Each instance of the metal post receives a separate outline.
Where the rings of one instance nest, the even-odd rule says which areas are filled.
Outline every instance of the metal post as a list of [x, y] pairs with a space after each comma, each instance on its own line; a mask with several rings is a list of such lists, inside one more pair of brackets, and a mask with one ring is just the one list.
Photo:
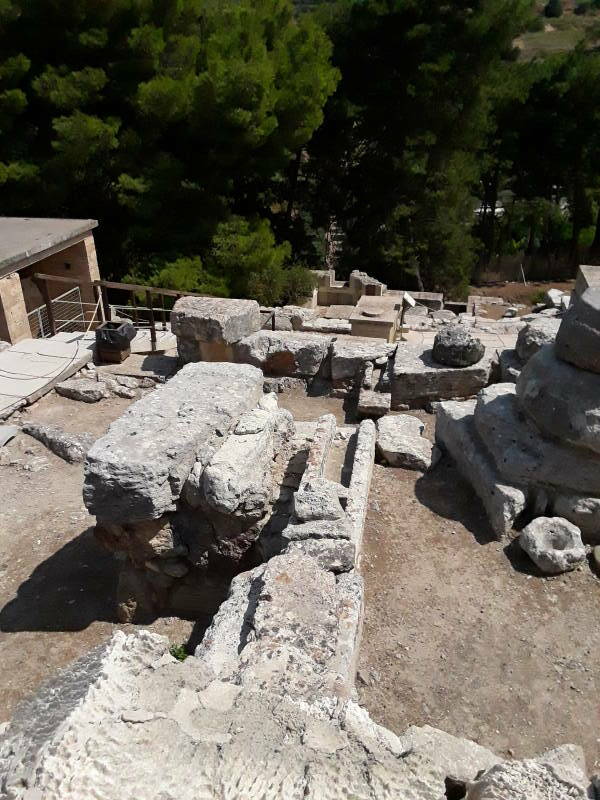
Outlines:
[[150, 291], [146, 291], [146, 304], [149, 310], [150, 324], [150, 328], [152, 351], [153, 353], [156, 352], [157, 346], [156, 348], [157, 340], [155, 324], [154, 311], [152, 305], [152, 296]]
[[52, 302], [46, 280], [33, 279], [36, 285], [40, 291], [44, 300], [46, 306], [51, 333], [53, 337], [57, 332]]
[[110, 305], [108, 299], [108, 291], [106, 287], [102, 285], [101, 290], [103, 303], [103, 307], [104, 317], [106, 321], [111, 321], [111, 317], [112, 317]]

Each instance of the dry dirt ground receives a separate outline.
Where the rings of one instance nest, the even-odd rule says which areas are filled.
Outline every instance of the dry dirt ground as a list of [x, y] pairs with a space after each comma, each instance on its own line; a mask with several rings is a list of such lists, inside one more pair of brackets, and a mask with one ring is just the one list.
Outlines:
[[[505, 755], [526, 756], [568, 740], [585, 745], [589, 772], [600, 767], [600, 674], [599, 581], [587, 566], [563, 577], [542, 579], [515, 547], [493, 541], [479, 502], [445, 458], [430, 475], [375, 466], [361, 566], [366, 586], [366, 613], [357, 684], [361, 700], [378, 721], [399, 732], [411, 724], [430, 724], [477, 741]], [[115, 568], [111, 557], [98, 546], [90, 532], [92, 522], [81, 502], [82, 466], [66, 464], [24, 434], [0, 451], [0, 664], [0, 722], [10, 717], [17, 701], [31, 693], [46, 677], [120, 628], [114, 617]], [[113, 399], [89, 406], [49, 395], [26, 412], [32, 418], [100, 435], [131, 401]], [[324, 413], [333, 412], [340, 423], [353, 422], [352, 411], [328, 396], [307, 398], [296, 392], [280, 396], [280, 404], [290, 409], [298, 420], [311, 420]], [[157, 620], [151, 627], [179, 644], [192, 634], [193, 623], [170, 618]], [[433, 417], [419, 413], [432, 436]]]

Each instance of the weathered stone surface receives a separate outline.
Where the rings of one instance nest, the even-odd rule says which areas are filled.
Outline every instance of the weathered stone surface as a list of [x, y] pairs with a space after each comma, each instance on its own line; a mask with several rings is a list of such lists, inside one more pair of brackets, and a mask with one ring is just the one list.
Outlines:
[[560, 320], [556, 318], [541, 317], [529, 322], [526, 327], [519, 331], [515, 351], [524, 364], [534, 355], [545, 345], [554, 343], [560, 324]]
[[446, 402], [436, 404], [436, 440], [443, 449], [447, 450], [454, 460], [460, 473], [467, 479], [484, 504], [491, 525], [498, 538], [506, 535], [511, 529], [515, 521], [524, 510], [527, 503], [527, 496], [524, 489], [509, 483], [499, 473], [477, 434], [473, 420], [476, 401]]
[[333, 380], [337, 381], [358, 378], [362, 373], [367, 362], [374, 362], [378, 359], [386, 357], [395, 349], [395, 345], [388, 343], [383, 339], [367, 338], [352, 336], [339, 336], [334, 341], [331, 348], [331, 375]]
[[390, 411], [391, 405], [391, 393], [376, 391], [369, 389], [361, 388], [359, 394], [357, 409], [357, 414], [360, 418], [367, 417], [373, 417], [375, 418], [382, 417]]
[[346, 518], [349, 526], [350, 538], [354, 543], [359, 554], [361, 550], [368, 499], [374, 464], [376, 437], [377, 433], [373, 420], [364, 420], [360, 424], [358, 429], [349, 442], [349, 448], [353, 448], [353, 460], [346, 507]]
[[580, 749], [570, 745], [564, 745], [537, 758], [518, 761], [509, 760], [495, 765], [476, 781], [470, 785], [465, 800], [568, 800], [586, 800], [589, 796], [587, 789], [588, 782], [581, 766], [582, 754]]
[[563, 320], [556, 338], [556, 354], [559, 358], [585, 370], [600, 374], [600, 288], [590, 288], [585, 291], [569, 309]]
[[105, 383], [91, 378], [71, 378], [56, 385], [55, 389], [58, 394], [67, 398], [83, 402], [90, 403], [97, 402], [108, 397], [109, 393], [108, 389]]
[[257, 301], [208, 297], [181, 297], [175, 304], [171, 313], [171, 329], [175, 336], [196, 341], [233, 343], [259, 330], [261, 326], [260, 309]]
[[309, 522], [315, 520], [337, 520], [344, 517], [344, 512], [339, 501], [339, 494], [336, 487], [332, 482], [322, 478], [303, 482], [294, 499], [294, 512], [296, 519], [302, 522]]
[[273, 490], [271, 467], [274, 455], [274, 445], [275, 413], [262, 409], [255, 409], [241, 416], [235, 428], [212, 458], [204, 470], [201, 483], [201, 506], [210, 519], [219, 538], [233, 538], [242, 531], [246, 530], [263, 517]]
[[586, 559], [586, 552], [582, 542], [580, 530], [576, 526], [561, 517], [538, 517], [526, 526], [520, 534], [519, 543], [521, 547], [544, 573], [551, 574], [558, 574], [573, 569]]
[[443, 365], [455, 367], [468, 367], [477, 363], [484, 357], [485, 349], [481, 341], [473, 336], [469, 330], [463, 325], [446, 325], [436, 334], [432, 352], [433, 359]]
[[516, 389], [520, 406], [527, 415], [546, 436], [564, 441], [583, 448], [587, 448], [600, 454], [600, 375], [580, 369], [557, 358], [553, 346], [545, 346], [526, 364], [519, 378]]
[[[445, 795], [444, 780], [450, 769], [467, 781], [499, 759], [476, 744], [427, 728], [412, 728], [401, 738], [373, 722], [366, 711], [350, 700], [324, 698], [322, 705], [301, 704], [270, 690], [271, 681], [279, 677], [280, 646], [275, 651], [273, 679], [266, 671], [261, 685], [255, 684], [250, 692], [212, 671], [215, 661], [190, 657], [180, 664], [168, 654], [168, 640], [143, 630], [127, 636], [120, 631], [108, 642], [68, 668], [17, 711], [0, 746], [0, 783], [11, 800], [79, 800], [90, 797], [90, 789], [104, 800], [125, 797], [150, 798], [160, 794], [185, 800], [241, 800], [301, 800], [306, 797], [342, 800], [351, 796], [379, 800], [405, 798], [412, 800], [437, 800]], [[243, 628], [243, 617], [248, 608], [247, 595], [232, 618], [232, 659], [239, 663], [248, 646], [250, 629]], [[269, 640], [273, 630], [269, 626], [261, 636]]]
[[547, 290], [544, 296], [544, 299], [547, 305], [552, 307], [559, 308], [561, 304], [564, 293], [560, 290], [552, 288]]
[[461, 368], [442, 366], [433, 359], [431, 349], [426, 345], [399, 343], [393, 367], [392, 386], [392, 409], [397, 409], [401, 406], [423, 407], [429, 401], [446, 399], [467, 398], [472, 396], [489, 383], [495, 353], [492, 349], [486, 351], [483, 358], [475, 365]]
[[380, 457], [390, 466], [425, 471], [438, 461], [440, 454], [438, 448], [428, 439], [422, 436], [424, 429], [424, 424], [415, 417], [408, 415], [385, 416], [377, 422], [377, 451]]
[[8, 342], [1, 340], [0, 341], [0, 353], [11, 348], [12, 345]]
[[600, 498], [577, 495], [560, 494], [552, 501], [552, 511], [554, 515], [566, 519], [580, 529], [584, 543], [593, 545], [600, 544]]
[[119, 397], [127, 399], [133, 399], [137, 397], [137, 392], [135, 388], [123, 385], [118, 381], [108, 377], [106, 377], [104, 381], [105, 385], [109, 392]]
[[331, 337], [326, 335], [295, 332], [288, 333], [284, 332], [260, 331], [241, 340], [234, 345], [234, 355], [236, 362], [250, 364], [259, 367], [267, 374], [275, 376], [310, 377], [316, 375], [328, 353]]
[[499, 354], [500, 377], [502, 382], [507, 382], [516, 383], [522, 368], [522, 363], [515, 350], [511, 349], [503, 349]]
[[304, 321], [300, 327], [300, 331], [309, 332], [339, 334], [351, 334], [351, 324], [348, 320], [320, 317], [315, 318]]
[[22, 428], [23, 432], [38, 440], [59, 457], [70, 463], [82, 462], [95, 440], [91, 434], [80, 434], [68, 433], [56, 426], [39, 424], [34, 422], [25, 422]]
[[97, 441], [88, 453], [85, 466], [84, 500], [89, 510], [101, 521], [124, 523], [158, 518], [174, 508], [183, 486], [201, 450], [214, 445], [236, 425], [241, 414], [255, 406], [263, 393], [263, 377], [260, 371], [250, 366], [212, 363], [188, 364], [170, 381], [129, 407], [123, 416], [111, 424], [106, 435]]
[[478, 433], [492, 457], [498, 470], [505, 478], [518, 484], [543, 486], [600, 496], [600, 455], [583, 449], [556, 443], [540, 436], [520, 411], [513, 384], [496, 384], [481, 391], [479, 395], [474, 419]]
[[300, 553], [315, 559], [321, 568], [337, 574], [349, 571], [355, 567], [356, 549], [355, 544], [347, 539], [332, 539], [322, 538], [291, 541], [283, 552], [293, 554]]

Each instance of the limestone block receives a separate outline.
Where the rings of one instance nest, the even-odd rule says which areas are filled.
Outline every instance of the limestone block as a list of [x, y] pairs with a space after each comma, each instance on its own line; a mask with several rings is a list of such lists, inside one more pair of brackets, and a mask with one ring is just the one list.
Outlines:
[[385, 416], [377, 422], [377, 451], [379, 455], [389, 466], [426, 471], [439, 460], [440, 454], [439, 449], [428, 439], [422, 436], [424, 425], [418, 418], [408, 415]]
[[443, 402], [435, 405], [436, 421], [436, 442], [451, 455], [459, 471], [470, 484], [481, 500], [486, 510], [491, 526], [496, 534], [500, 538], [508, 534], [517, 518], [525, 509], [527, 502], [526, 489], [513, 485], [501, 476], [478, 435], [473, 420], [476, 401], [465, 402]]
[[94, 442], [94, 437], [90, 434], [78, 434], [68, 433], [56, 426], [39, 424], [34, 422], [25, 422], [22, 431], [41, 442], [54, 453], [69, 463], [81, 463]]
[[545, 345], [554, 343], [559, 328], [561, 323], [559, 318], [538, 317], [534, 321], [528, 322], [525, 328], [519, 331], [517, 339], [516, 348], [517, 354], [523, 363], [528, 361], [531, 357], [537, 353], [539, 349]]
[[600, 287], [586, 290], [569, 309], [563, 320], [556, 338], [556, 353], [558, 357], [578, 367], [600, 374]]
[[367, 362], [374, 362], [379, 359], [390, 355], [395, 350], [395, 345], [388, 343], [385, 339], [369, 338], [364, 338], [356, 336], [339, 336], [334, 341], [331, 348], [331, 376], [334, 381], [352, 380], [361, 375]]
[[542, 437], [527, 421], [520, 412], [514, 384], [496, 384], [481, 391], [478, 397], [474, 418], [477, 431], [501, 474], [508, 480], [519, 484], [543, 486], [600, 496], [600, 455], [584, 449], [561, 444]]
[[354, 543], [346, 539], [332, 539], [322, 538], [320, 539], [308, 539], [290, 542], [284, 552], [291, 554], [301, 553], [314, 559], [322, 569], [328, 570], [336, 574], [349, 571], [355, 567], [356, 547]]
[[263, 375], [258, 369], [245, 365], [199, 363], [187, 365], [167, 383], [130, 406], [122, 417], [111, 424], [107, 433], [96, 442], [88, 453], [84, 470], [84, 500], [89, 510], [99, 521], [122, 523], [155, 519], [174, 509], [184, 484], [202, 448], [213, 446], [236, 425], [241, 415], [256, 405], [263, 394]]
[[259, 331], [234, 344], [234, 357], [236, 362], [250, 364], [260, 368], [267, 374], [275, 376], [304, 377], [312, 377], [316, 375], [328, 353], [331, 336], [296, 332]]
[[560, 290], [553, 288], [547, 290], [544, 296], [544, 299], [547, 305], [551, 307], [558, 308], [560, 307], [563, 297], [565, 293]]
[[524, 528], [519, 537], [519, 543], [521, 547], [544, 573], [551, 574], [558, 574], [575, 569], [579, 564], [586, 560], [586, 552], [582, 542], [580, 530], [573, 524], [560, 517], [538, 517]]
[[489, 382], [495, 356], [495, 351], [487, 348], [483, 357], [477, 364], [463, 368], [443, 366], [434, 360], [431, 349], [427, 345], [399, 343], [393, 367], [392, 382], [392, 409], [397, 409], [401, 406], [422, 407], [429, 401], [472, 397]]
[[171, 313], [171, 330], [177, 337], [196, 341], [233, 343], [259, 330], [261, 326], [260, 309], [257, 301], [208, 297], [181, 297], [175, 304]]
[[339, 493], [334, 483], [322, 478], [318, 478], [310, 481], [304, 481], [294, 497], [294, 514], [297, 521], [308, 522], [315, 520], [338, 520], [344, 518], [344, 511], [339, 501]]
[[600, 375], [577, 368], [556, 357], [555, 348], [550, 345], [542, 348], [525, 366], [517, 382], [517, 393], [520, 407], [542, 432], [546, 436], [600, 453]]
[[523, 365], [515, 350], [513, 349], [505, 349], [499, 352], [500, 380], [504, 383], [516, 383], [521, 371]]
[[331, 318], [315, 317], [314, 319], [310, 319], [303, 322], [300, 328], [301, 331], [308, 332], [339, 334], [351, 334], [351, 324], [348, 320]]
[[377, 418], [382, 417], [390, 411], [391, 405], [391, 393], [371, 390], [369, 389], [361, 388], [359, 394], [357, 409], [357, 414], [360, 418], [369, 417]]

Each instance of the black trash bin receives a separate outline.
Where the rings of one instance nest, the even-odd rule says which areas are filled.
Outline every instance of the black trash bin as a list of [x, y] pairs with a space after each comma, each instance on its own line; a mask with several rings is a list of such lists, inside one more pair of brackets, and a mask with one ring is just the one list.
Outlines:
[[103, 323], [96, 329], [95, 333], [97, 356], [100, 361], [106, 361], [112, 363], [121, 362], [131, 353], [130, 344], [136, 335], [136, 331], [133, 325], [127, 321], [108, 321]]

